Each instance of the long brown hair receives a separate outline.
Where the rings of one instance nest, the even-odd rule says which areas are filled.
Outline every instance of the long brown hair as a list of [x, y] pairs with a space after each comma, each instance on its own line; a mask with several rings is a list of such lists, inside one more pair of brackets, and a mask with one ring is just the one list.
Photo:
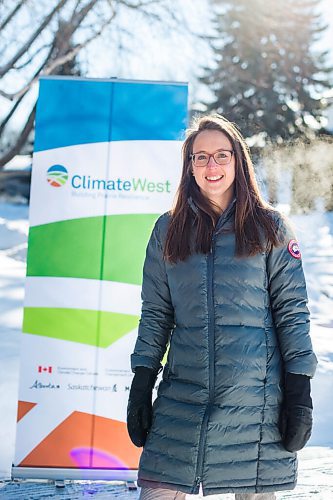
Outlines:
[[[194, 141], [200, 132], [207, 130], [215, 130], [223, 132], [231, 142], [235, 158], [235, 195], [236, 199], [235, 218], [235, 224], [236, 256], [241, 257], [254, 255], [265, 250], [265, 245], [267, 241], [275, 247], [281, 243], [272, 216], [275, 210], [262, 199], [255, 176], [254, 169], [247, 144], [236, 126], [220, 115], [215, 114], [193, 119], [192, 127], [187, 130], [186, 139], [182, 148], [183, 165], [181, 178], [176, 197], [175, 205], [171, 212], [171, 218], [167, 233], [164, 251], [164, 258], [168, 261], [173, 263], [184, 260], [193, 253], [209, 253], [211, 246], [211, 241], [215, 226], [219, 216], [212, 202], [202, 194], [192, 174], [192, 168], [191, 157]], [[195, 228], [195, 237], [191, 236], [193, 232], [193, 224]]]

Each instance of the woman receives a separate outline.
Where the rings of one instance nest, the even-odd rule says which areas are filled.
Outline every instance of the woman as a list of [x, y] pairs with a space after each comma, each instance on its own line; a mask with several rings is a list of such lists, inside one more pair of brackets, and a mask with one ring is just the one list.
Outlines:
[[[235, 126], [219, 115], [200, 118], [189, 131], [183, 146], [183, 169], [175, 208], [157, 220], [148, 245], [144, 269], [142, 293], [143, 304], [137, 342], [131, 359], [134, 376], [128, 404], [128, 430], [134, 445], [144, 446], [140, 462], [138, 484], [142, 487], [140, 499], [185, 499], [185, 493], [197, 494], [201, 483], [204, 495], [234, 492], [237, 499], [272, 499], [275, 491], [295, 488], [297, 470], [296, 451], [302, 448], [310, 436], [312, 420], [311, 412], [310, 381], [317, 363], [310, 341], [306, 289], [298, 245], [289, 227], [280, 214], [264, 202], [259, 192], [246, 143]], [[168, 344], [170, 350], [152, 410], [152, 391]]]

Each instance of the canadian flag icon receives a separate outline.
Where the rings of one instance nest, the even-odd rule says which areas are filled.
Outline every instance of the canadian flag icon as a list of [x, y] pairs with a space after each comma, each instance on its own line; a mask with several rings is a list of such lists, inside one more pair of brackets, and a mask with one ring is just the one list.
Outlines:
[[41, 373], [45, 372], [52, 373], [52, 366], [45, 367], [40, 365], [39, 367], [38, 365], [38, 372]]

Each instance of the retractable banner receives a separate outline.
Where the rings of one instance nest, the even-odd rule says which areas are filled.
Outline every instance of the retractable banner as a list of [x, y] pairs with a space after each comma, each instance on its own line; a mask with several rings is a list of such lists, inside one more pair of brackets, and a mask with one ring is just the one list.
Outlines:
[[187, 84], [114, 80], [95, 80], [54, 77], [41, 79], [37, 108], [30, 209], [30, 224], [20, 372], [17, 434], [13, 477], [97, 478], [130, 479], [135, 477], [141, 450], [131, 445], [126, 428], [126, 407], [131, 380], [130, 355], [134, 346], [141, 307], [140, 295], [143, 263], [148, 239], [156, 218], [171, 207], [181, 172], [181, 144], [187, 119]]

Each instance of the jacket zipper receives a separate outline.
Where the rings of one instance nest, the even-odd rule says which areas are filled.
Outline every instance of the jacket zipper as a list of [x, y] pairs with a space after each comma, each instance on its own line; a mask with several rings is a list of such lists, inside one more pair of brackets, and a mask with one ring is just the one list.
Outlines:
[[212, 237], [211, 248], [207, 258], [207, 281], [208, 285], [207, 290], [207, 303], [209, 320], [208, 323], [208, 338], [209, 360], [209, 398], [202, 423], [201, 427], [197, 463], [194, 485], [192, 489], [192, 494], [197, 494], [202, 480], [204, 456], [204, 451], [206, 428], [214, 397], [215, 358], [214, 349], [215, 351], [215, 338], [214, 315], [213, 273], [214, 261], [215, 241], [216, 237], [229, 217], [236, 202], [235, 198], [228, 210], [222, 215], [216, 227]]
[[202, 423], [199, 443], [198, 454], [195, 483], [193, 490], [194, 494], [198, 494], [203, 472], [204, 448], [208, 419], [211, 409], [214, 396], [214, 352], [215, 340], [214, 317], [214, 306], [213, 283], [214, 248], [215, 240], [215, 235], [212, 236], [211, 250], [207, 258], [207, 291], [208, 323], [208, 340], [209, 362], [209, 398]]

